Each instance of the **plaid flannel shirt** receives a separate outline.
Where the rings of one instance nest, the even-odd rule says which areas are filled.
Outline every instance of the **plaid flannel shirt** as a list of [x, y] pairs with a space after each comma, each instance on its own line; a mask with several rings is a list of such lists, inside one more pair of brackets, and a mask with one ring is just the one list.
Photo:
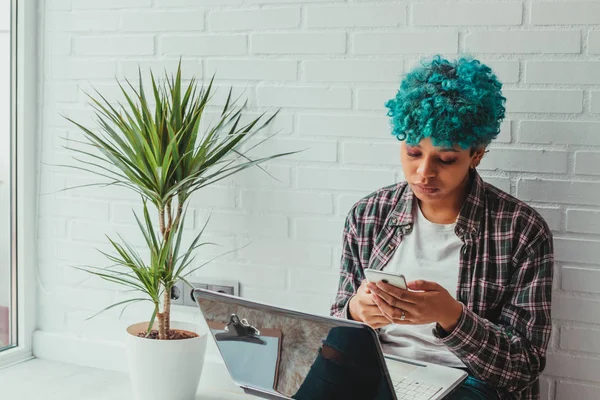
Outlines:
[[[463, 312], [454, 331], [447, 333], [438, 325], [433, 332], [453, 353], [463, 361], [472, 375], [485, 381], [497, 390], [500, 399], [539, 399], [540, 394], [538, 377], [545, 367], [546, 353], [551, 331], [551, 296], [554, 258], [552, 234], [542, 217], [529, 206], [483, 181], [474, 171], [470, 192], [457, 218], [455, 232], [462, 242], [456, 298], [463, 306]], [[344, 230], [339, 289], [330, 314], [340, 318], [347, 318], [347, 304], [365, 277], [364, 268], [383, 269], [402, 241], [403, 235], [410, 234], [413, 226], [412, 208], [415, 200], [413, 192], [405, 181], [379, 190], [364, 198], [354, 205], [347, 217]]]

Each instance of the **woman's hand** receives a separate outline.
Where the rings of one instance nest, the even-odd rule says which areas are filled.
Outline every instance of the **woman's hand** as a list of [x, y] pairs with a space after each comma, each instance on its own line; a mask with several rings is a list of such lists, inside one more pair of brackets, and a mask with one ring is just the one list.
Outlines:
[[376, 284], [370, 283], [366, 286], [372, 292], [371, 297], [386, 318], [398, 324], [420, 324], [437, 323], [448, 333], [453, 331], [462, 314], [462, 304], [454, 299], [442, 286], [434, 282], [418, 280], [407, 283], [408, 287], [411, 291], [398, 288], [382, 282]]
[[391, 320], [384, 316], [382, 312], [373, 299], [371, 293], [367, 288], [367, 281], [364, 280], [354, 296], [350, 299], [349, 308], [350, 315], [353, 320], [363, 322], [371, 326], [372, 328], [377, 329], [391, 324]]

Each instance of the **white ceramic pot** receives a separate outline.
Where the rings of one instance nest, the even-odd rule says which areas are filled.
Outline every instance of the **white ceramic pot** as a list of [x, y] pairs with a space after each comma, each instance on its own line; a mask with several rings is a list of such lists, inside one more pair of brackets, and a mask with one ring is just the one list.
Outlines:
[[188, 339], [178, 340], [157, 340], [138, 337], [137, 333], [147, 331], [148, 322], [135, 324], [127, 328], [127, 336], [126, 345], [131, 383], [135, 400], [195, 400], [202, 371], [207, 341], [207, 333], [200, 334], [198, 327], [192, 324], [175, 322], [171, 322], [171, 329], [182, 329], [197, 333], [201, 336]]

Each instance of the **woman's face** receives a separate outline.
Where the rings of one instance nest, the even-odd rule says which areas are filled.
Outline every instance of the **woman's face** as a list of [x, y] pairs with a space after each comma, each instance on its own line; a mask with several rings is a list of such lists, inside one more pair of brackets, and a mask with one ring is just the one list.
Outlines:
[[405, 177], [417, 198], [423, 202], [430, 203], [442, 203], [446, 201], [452, 201], [463, 194], [467, 187], [470, 167], [477, 167], [484, 153], [484, 148], [473, 152], [469, 149], [463, 149], [458, 146], [451, 148], [434, 147], [430, 139], [423, 139], [417, 146], [411, 146], [402, 141], [401, 150], [401, 161]]

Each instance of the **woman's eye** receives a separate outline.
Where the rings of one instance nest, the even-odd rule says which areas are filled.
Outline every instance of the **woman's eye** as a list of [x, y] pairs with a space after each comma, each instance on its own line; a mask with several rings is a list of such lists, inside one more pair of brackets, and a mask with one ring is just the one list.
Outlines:
[[450, 165], [456, 162], [456, 159], [452, 159], [448, 160], [439, 159], [440, 163], [444, 164], [445, 165]]
[[414, 157], [412, 158], [418, 157], [422, 154], [418, 153], [415, 153], [407, 152], [407, 155], [410, 157]]

